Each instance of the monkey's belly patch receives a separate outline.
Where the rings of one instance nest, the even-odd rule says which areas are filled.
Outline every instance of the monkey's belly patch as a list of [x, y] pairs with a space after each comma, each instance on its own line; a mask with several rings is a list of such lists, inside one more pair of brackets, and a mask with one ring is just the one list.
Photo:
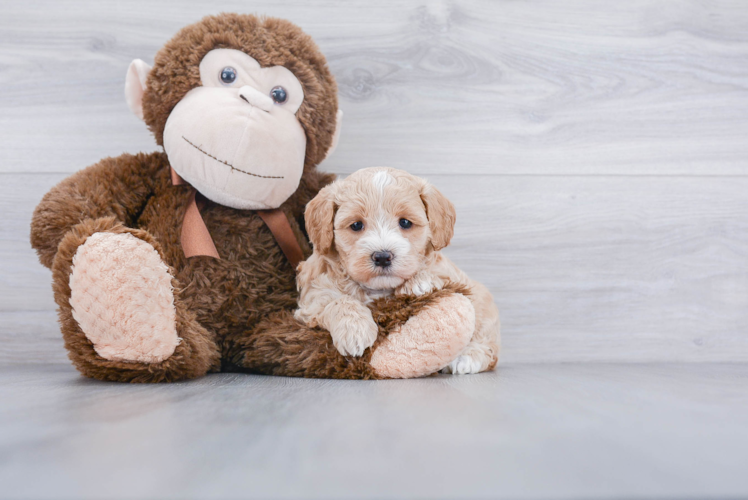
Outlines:
[[163, 361], [172, 355], [180, 340], [176, 331], [176, 314], [170, 273], [157, 252], [150, 244], [130, 234], [94, 233], [75, 253], [70, 279], [72, 315], [86, 336], [94, 345], [95, 351], [104, 358], [110, 360], [152, 363]]

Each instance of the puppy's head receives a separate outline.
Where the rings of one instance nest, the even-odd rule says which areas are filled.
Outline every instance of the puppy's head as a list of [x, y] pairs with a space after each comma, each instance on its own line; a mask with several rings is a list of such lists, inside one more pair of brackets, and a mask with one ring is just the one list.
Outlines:
[[306, 225], [315, 253], [338, 258], [350, 277], [369, 289], [382, 290], [395, 288], [418, 272], [424, 264], [424, 257], [447, 246], [453, 234], [455, 219], [454, 205], [435, 188], [424, 180], [400, 170], [378, 167], [360, 170], [345, 179], [325, 187], [307, 206], [305, 214]]

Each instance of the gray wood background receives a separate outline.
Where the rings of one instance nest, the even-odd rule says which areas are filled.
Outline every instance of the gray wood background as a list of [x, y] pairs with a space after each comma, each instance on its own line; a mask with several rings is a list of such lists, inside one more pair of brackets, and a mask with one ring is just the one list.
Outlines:
[[420, 1], [110, 1], [1, 1], [0, 6], [0, 308], [0, 363], [67, 362], [56, 324], [49, 272], [38, 263], [28, 243], [29, 214], [44, 193], [67, 175], [106, 156], [156, 149], [144, 125], [131, 115], [122, 96], [125, 71], [134, 57], [151, 61], [156, 51], [181, 27], [211, 13], [226, 11], [262, 13], [291, 19], [318, 40], [338, 81], [345, 116], [340, 148], [321, 168], [342, 174], [372, 165], [390, 165], [427, 177], [457, 204], [458, 226], [449, 255], [471, 275], [489, 285], [503, 317], [504, 363], [559, 362], [748, 361], [748, 3], [744, 1]]

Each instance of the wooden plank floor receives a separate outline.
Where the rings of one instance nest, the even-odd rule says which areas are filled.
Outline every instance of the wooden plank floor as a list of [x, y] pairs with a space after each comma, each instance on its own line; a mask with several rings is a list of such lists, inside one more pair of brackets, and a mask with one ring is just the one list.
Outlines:
[[150, 386], [102, 383], [81, 378], [69, 366], [0, 367], [0, 498], [150, 499], [155, 498], [276, 498], [333, 499], [432, 498], [436, 499], [741, 498], [748, 497], [748, 364], [605, 365], [604, 364], [507, 365], [495, 373], [457, 377], [442, 376], [419, 380], [371, 382], [310, 380], [222, 374], [187, 383]]

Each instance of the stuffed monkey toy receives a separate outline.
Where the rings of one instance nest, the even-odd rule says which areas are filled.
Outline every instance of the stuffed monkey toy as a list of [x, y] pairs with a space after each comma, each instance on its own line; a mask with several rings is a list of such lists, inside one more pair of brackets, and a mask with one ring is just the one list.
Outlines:
[[53, 270], [53, 288], [64, 342], [73, 363], [83, 375], [103, 380], [134, 382], [165, 382], [199, 377], [209, 372], [234, 371], [304, 377], [362, 379], [418, 377], [434, 373], [451, 362], [468, 342], [474, 325], [474, 311], [461, 290], [449, 287], [426, 296], [380, 299], [372, 309], [381, 330], [377, 342], [361, 357], [343, 357], [334, 347], [328, 331], [303, 326], [292, 317], [296, 304], [295, 266], [311, 253], [304, 227], [304, 206], [334, 177], [315, 168], [335, 147], [341, 124], [336, 85], [322, 54], [311, 38], [287, 20], [223, 13], [184, 28], [157, 53], [153, 68], [137, 59], [129, 67], [124, 91], [131, 110], [146, 123], [163, 151], [107, 158], [65, 179], [45, 195], [32, 216], [31, 242], [43, 264]]

